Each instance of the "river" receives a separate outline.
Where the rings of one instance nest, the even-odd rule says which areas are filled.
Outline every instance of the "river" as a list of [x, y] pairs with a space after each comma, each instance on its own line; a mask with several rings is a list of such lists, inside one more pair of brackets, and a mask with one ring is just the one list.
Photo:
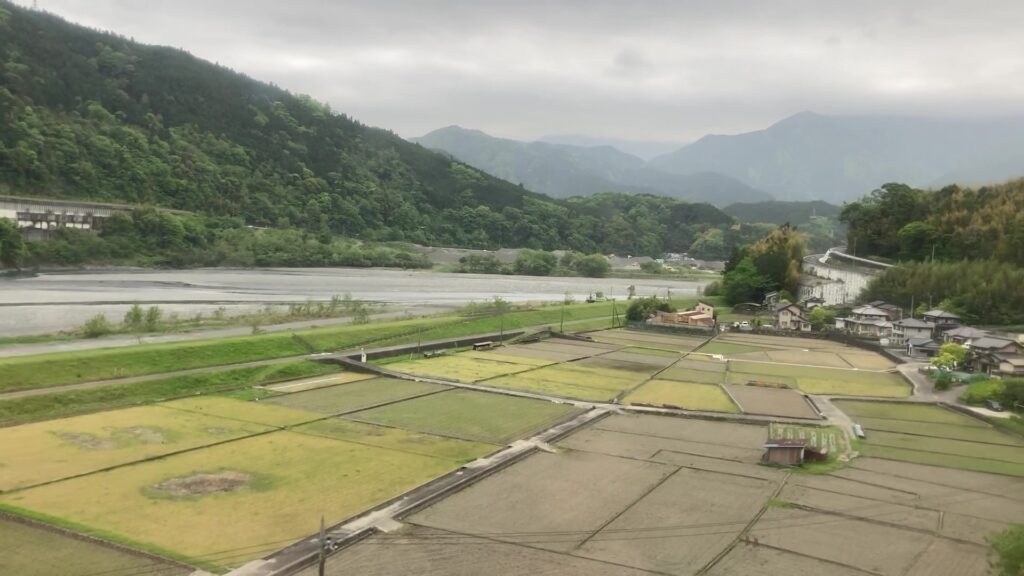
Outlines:
[[629, 285], [635, 285], [637, 296], [694, 296], [705, 282], [664, 279], [632, 279], [479, 275], [381, 269], [332, 268], [290, 269], [211, 269], [132, 271], [101, 271], [45, 273], [30, 277], [0, 279], [0, 336], [10, 336], [51, 333], [77, 327], [96, 314], [105, 314], [110, 321], [119, 322], [132, 304], [159, 305], [164, 313], [190, 317], [200, 313], [208, 315], [222, 307], [230, 314], [264, 307], [308, 300], [328, 300], [335, 295], [351, 294], [353, 298], [382, 303], [392, 310], [406, 310], [412, 314], [458, 308], [472, 301], [482, 301], [497, 296], [512, 302], [535, 302], [561, 300], [566, 292], [579, 301], [599, 290], [610, 296], [624, 299]]

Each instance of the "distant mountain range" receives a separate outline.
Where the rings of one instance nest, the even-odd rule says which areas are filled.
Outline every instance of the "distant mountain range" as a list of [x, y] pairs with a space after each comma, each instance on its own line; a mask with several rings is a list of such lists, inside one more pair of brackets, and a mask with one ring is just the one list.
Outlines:
[[493, 137], [480, 131], [450, 125], [413, 140], [426, 147], [448, 153], [456, 159], [504, 180], [523, 185], [527, 189], [560, 198], [575, 196], [589, 196], [599, 192], [651, 193], [687, 201], [711, 203], [720, 207], [733, 203], [770, 200], [771, 196], [728, 176], [699, 170], [689, 174], [672, 174], [652, 167], [642, 159], [609, 146], [588, 147], [544, 142], [523, 142]]
[[972, 185], [996, 183], [1024, 175], [1024, 118], [978, 119], [938, 119], [876, 116], [829, 116], [806, 112], [787, 118], [764, 130], [730, 136], [709, 135], [672, 153], [653, 159], [651, 165], [665, 171], [681, 175], [711, 171], [730, 176], [785, 200], [821, 200], [838, 203], [860, 197], [888, 182], [901, 182], [917, 187], [939, 187], [953, 183]]
[[[508, 140], [454, 126], [437, 130], [416, 140], [425, 146], [447, 152], [455, 158], [501, 178], [556, 197], [590, 195], [601, 191], [648, 192], [685, 200], [709, 202], [721, 207], [738, 202], [757, 202], [769, 200], [822, 200], [836, 204], [858, 198], [888, 182], [900, 182], [925, 189], [954, 183], [973, 186], [1000, 182], [1024, 175], [1024, 117], [984, 119], [941, 119], [881, 116], [831, 116], [805, 112], [787, 118], [763, 130], [735, 135], [709, 135], [674, 151], [646, 160], [663, 142], [618, 141], [577, 136], [547, 136], [537, 143]], [[636, 151], [636, 155], [626, 154], [625, 149]]]
[[537, 141], [547, 143], [583, 147], [611, 146], [621, 151], [646, 161], [672, 152], [683, 146], [682, 142], [634, 140], [596, 137], [576, 134], [566, 135], [545, 135]]

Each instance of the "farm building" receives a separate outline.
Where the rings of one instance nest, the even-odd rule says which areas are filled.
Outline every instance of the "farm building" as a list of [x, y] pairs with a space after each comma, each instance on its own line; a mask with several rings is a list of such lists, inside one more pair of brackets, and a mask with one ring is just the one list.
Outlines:
[[788, 466], [798, 466], [802, 464], [807, 446], [807, 441], [803, 439], [770, 439], [764, 445], [766, 452], [764, 456], [765, 463], [770, 464]]

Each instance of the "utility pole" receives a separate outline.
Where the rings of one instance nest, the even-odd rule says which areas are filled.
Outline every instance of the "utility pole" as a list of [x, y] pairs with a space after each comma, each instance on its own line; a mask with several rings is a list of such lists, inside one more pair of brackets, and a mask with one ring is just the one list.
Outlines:
[[562, 307], [561, 305], [560, 322], [560, 332], [564, 334], [564, 322], [565, 302], [565, 298], [563, 298]]
[[321, 518], [319, 540], [318, 565], [318, 576], [325, 576], [326, 546], [324, 517], [322, 514]]

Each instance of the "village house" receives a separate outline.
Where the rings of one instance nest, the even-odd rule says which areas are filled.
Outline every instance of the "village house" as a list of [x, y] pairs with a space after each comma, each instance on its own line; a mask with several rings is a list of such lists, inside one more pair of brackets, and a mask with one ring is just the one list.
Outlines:
[[909, 318], [893, 322], [892, 337], [893, 344], [903, 346], [909, 338], [923, 339], [932, 339], [932, 325], [924, 321], [912, 318]]
[[942, 340], [947, 343], [951, 342], [969, 347], [972, 341], [981, 338], [990, 337], [990, 332], [968, 326], [958, 326], [958, 327], [947, 330], [942, 333]]
[[940, 344], [934, 340], [928, 337], [910, 337], [905, 340], [904, 345], [908, 356], [915, 357], [933, 357], [939, 354], [940, 348]]
[[884, 302], [879, 300], [868, 303], [867, 306], [878, 309], [884, 312], [889, 320], [894, 321], [902, 318], [902, 311], [898, 306]]
[[994, 353], [993, 358], [999, 362], [997, 372], [1001, 375], [1011, 377], [1024, 377], [1024, 354], [1016, 353]]
[[989, 336], [973, 340], [968, 348], [967, 364], [976, 372], [991, 373], [1000, 371], [1002, 361], [1000, 357], [1012, 358], [1020, 353], [1020, 348], [1017, 342], [1013, 340]]
[[797, 305], [788, 303], [784, 303], [776, 306], [773, 312], [773, 325], [775, 329], [780, 330], [802, 331], [807, 332], [811, 330], [811, 324], [806, 318], [802, 309]]
[[868, 305], [854, 308], [850, 318], [836, 318], [836, 329], [845, 330], [858, 336], [880, 339], [890, 337], [893, 332], [893, 324], [890, 318], [891, 311]]
[[934, 326], [936, 334], [940, 332], [956, 328], [961, 325], [962, 321], [959, 315], [939, 309], [935, 309], [924, 312], [922, 316], [924, 321]]

